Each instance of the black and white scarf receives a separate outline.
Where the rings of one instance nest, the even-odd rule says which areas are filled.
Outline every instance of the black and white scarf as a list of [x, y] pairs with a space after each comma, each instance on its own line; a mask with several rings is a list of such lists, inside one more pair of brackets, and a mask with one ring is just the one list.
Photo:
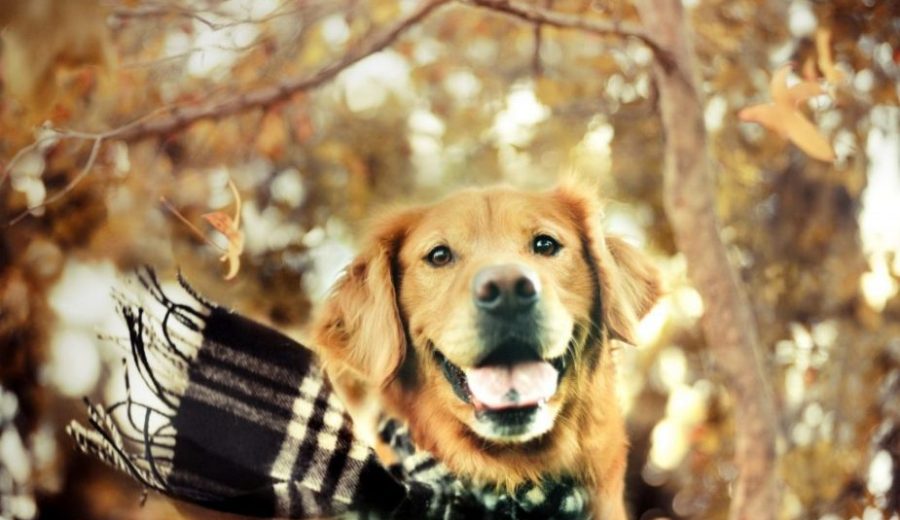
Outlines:
[[[119, 310], [127, 325], [126, 398], [105, 407], [86, 401], [90, 426], [73, 422], [67, 429], [80, 448], [136, 478], [145, 488], [220, 511], [259, 517], [316, 518], [353, 514], [363, 517], [408, 519], [580, 519], [589, 517], [587, 491], [568, 479], [544, 480], [523, 485], [511, 493], [474, 485], [453, 475], [429, 453], [415, 448], [404, 424], [389, 418], [382, 422], [379, 435], [396, 451], [398, 463], [384, 467], [370, 448], [354, 436], [350, 416], [315, 363], [313, 352], [278, 332], [204, 300], [180, 279], [187, 296], [180, 303], [170, 298], [151, 269], [144, 269], [136, 275], [141, 287], [137, 295], [116, 294]], [[152, 394], [136, 398], [131, 379], [136, 373]]]

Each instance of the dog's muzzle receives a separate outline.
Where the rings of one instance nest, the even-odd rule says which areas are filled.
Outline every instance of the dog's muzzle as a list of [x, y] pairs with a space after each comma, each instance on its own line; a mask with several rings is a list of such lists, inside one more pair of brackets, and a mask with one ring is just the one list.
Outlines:
[[458, 398], [473, 406], [478, 422], [492, 425], [483, 431], [489, 431], [492, 438], [518, 437], [530, 431], [541, 411], [554, 396], [568, 364], [569, 352], [552, 359], [547, 359], [541, 343], [541, 284], [538, 276], [531, 268], [518, 264], [503, 264], [483, 268], [473, 278], [471, 289], [474, 307], [476, 312], [480, 351], [473, 365], [463, 367], [456, 365], [431, 344], [435, 358]]

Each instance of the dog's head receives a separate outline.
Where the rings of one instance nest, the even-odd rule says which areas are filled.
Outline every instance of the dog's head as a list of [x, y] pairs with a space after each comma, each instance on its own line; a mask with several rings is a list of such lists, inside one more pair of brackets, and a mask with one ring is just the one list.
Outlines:
[[329, 374], [346, 373], [381, 390], [389, 410], [408, 419], [418, 441], [438, 451], [478, 449], [500, 454], [550, 443], [559, 430], [577, 431], [586, 392], [598, 391], [594, 380], [610, 375], [599, 367], [606, 339], [614, 337], [632, 343], [636, 323], [660, 293], [655, 270], [641, 254], [619, 239], [604, 236], [599, 230], [594, 200], [573, 187], [562, 187], [545, 193], [528, 193], [502, 188], [464, 191], [434, 205], [401, 211], [388, 215], [375, 226], [364, 250], [352, 263], [319, 317], [316, 336]]

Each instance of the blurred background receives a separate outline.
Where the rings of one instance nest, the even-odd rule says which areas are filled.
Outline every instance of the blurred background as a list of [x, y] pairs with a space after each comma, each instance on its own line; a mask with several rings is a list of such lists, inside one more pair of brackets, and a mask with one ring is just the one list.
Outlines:
[[[121, 392], [121, 349], [96, 339], [98, 332], [120, 327], [109, 289], [136, 265], [149, 263], [170, 281], [179, 268], [203, 295], [303, 340], [311, 311], [352, 256], [366, 218], [386, 204], [433, 200], [460, 187], [501, 182], [525, 188], [551, 187], [562, 171], [598, 178], [608, 232], [624, 236], [655, 256], [672, 290], [640, 325], [641, 347], [618, 349], [621, 397], [633, 439], [628, 491], [635, 518], [725, 518], [733, 479], [733, 404], [714, 368], [698, 323], [704, 302], [689, 284], [662, 207], [662, 139], [650, 50], [638, 40], [542, 26], [456, 1], [407, 27], [397, 41], [316, 86], [270, 102], [253, 96], [315, 73], [360, 49], [419, 5], [410, 0], [0, 0], [0, 519], [155, 519], [180, 517], [166, 500], [152, 496], [142, 508], [140, 488], [78, 452], [61, 429], [73, 418], [83, 419], [82, 396], [108, 401]], [[900, 497], [900, 6], [895, 0], [685, 0], [707, 99], [705, 114], [724, 238], [753, 304], [778, 414], [782, 519], [899, 518]], [[736, 116], [742, 108], [769, 102], [772, 72], [792, 62], [791, 81], [827, 76], [828, 91], [800, 107], [836, 151], [834, 164], [814, 160], [775, 133]], [[245, 240], [238, 274], [229, 281], [219, 256], [228, 243], [202, 219], [210, 211], [234, 212], [232, 181], [241, 199], [240, 228]], [[640, 23], [625, 0], [537, 0], [527, 4], [592, 20]], [[213, 103], [209, 119], [153, 130], [152, 121], [172, 121]], [[822, 71], [823, 48], [832, 53], [833, 67]]]

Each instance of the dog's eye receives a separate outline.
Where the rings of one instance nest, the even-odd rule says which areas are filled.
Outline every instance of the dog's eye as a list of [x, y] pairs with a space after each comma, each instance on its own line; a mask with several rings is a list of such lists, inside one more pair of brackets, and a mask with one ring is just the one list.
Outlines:
[[426, 256], [426, 261], [434, 267], [441, 267], [450, 263], [453, 259], [453, 255], [449, 247], [442, 245], [433, 248]]
[[539, 235], [534, 238], [532, 246], [534, 253], [544, 256], [553, 256], [558, 253], [562, 246], [552, 237], [545, 235]]

